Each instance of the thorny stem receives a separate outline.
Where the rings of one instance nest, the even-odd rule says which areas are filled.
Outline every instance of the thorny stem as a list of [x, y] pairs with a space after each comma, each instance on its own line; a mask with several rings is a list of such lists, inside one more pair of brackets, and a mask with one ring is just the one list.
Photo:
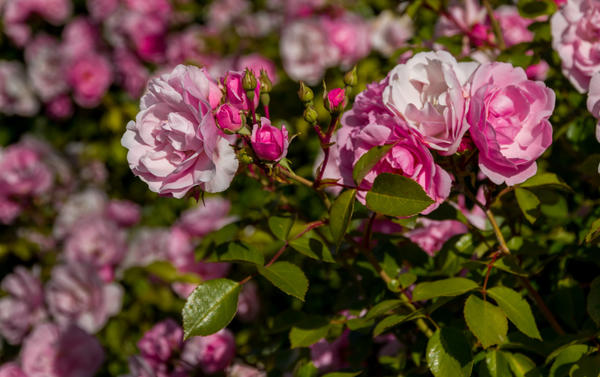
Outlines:
[[494, 15], [494, 10], [489, 0], [482, 0], [483, 3], [487, 11], [495, 35], [498, 40], [498, 47], [502, 50], [506, 49], [506, 45], [504, 39], [502, 31], [498, 22]]

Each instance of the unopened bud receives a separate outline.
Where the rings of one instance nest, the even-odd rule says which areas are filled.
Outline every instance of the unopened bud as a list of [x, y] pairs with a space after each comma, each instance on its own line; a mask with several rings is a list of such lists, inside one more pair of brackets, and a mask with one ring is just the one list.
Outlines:
[[351, 70], [345, 73], [344, 77], [344, 81], [345, 85], [350, 86], [356, 86], [358, 82], [357, 69], [356, 65]]
[[318, 117], [318, 113], [315, 108], [311, 105], [307, 106], [303, 114], [304, 120], [310, 124], [315, 124], [317, 121]]
[[313, 92], [309, 87], [305, 85], [303, 81], [300, 81], [300, 87], [298, 91], [298, 95], [300, 99], [303, 103], [307, 103], [313, 100], [314, 96]]
[[253, 92], [257, 86], [257, 80], [255, 76], [251, 70], [247, 69], [246, 68], [245, 73], [242, 81], [242, 85], [244, 89], [244, 90], [248, 92], [251, 91]]
[[261, 93], [270, 93], [272, 89], [272, 83], [266, 71], [267, 70], [261, 69], [260, 74], [260, 89]]
[[335, 113], [339, 113], [343, 110], [347, 103], [346, 95], [345, 94], [345, 90], [341, 88], [335, 88], [328, 92], [327, 93], [324, 99], [324, 104], [326, 109], [330, 112]]

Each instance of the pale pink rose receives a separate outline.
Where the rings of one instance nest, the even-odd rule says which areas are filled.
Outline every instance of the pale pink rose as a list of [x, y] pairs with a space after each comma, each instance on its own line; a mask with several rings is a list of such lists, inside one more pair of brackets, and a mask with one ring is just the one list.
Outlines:
[[25, 61], [27, 65], [28, 76], [33, 88], [42, 100], [46, 102], [58, 96], [67, 92], [69, 88], [67, 83], [63, 76], [63, 70], [64, 58], [60, 50], [58, 40], [44, 33], [40, 33], [32, 40], [27, 45], [25, 49]]
[[169, 230], [165, 228], [142, 228], [135, 232], [129, 245], [128, 250], [121, 265], [123, 269], [136, 266], [146, 266], [157, 261], [166, 261], [168, 257], [167, 251], [169, 246], [170, 236]]
[[10, 61], [0, 60], [0, 112], [9, 115], [17, 115], [27, 117], [35, 115], [39, 109], [39, 103], [33, 92], [31, 85], [27, 79], [22, 64], [16, 61]]
[[232, 22], [238, 17], [249, 10], [250, 6], [249, 2], [246, 0], [221, 0], [212, 2], [209, 7], [207, 20], [210, 27], [217, 30], [221, 30], [227, 27], [232, 26]]
[[108, 318], [120, 312], [123, 290], [119, 285], [114, 283], [104, 284], [93, 267], [79, 263], [70, 265], [59, 265], [53, 268], [51, 278], [45, 288], [45, 295], [49, 310], [57, 323], [61, 325], [75, 324], [92, 334], [102, 329]]
[[111, 281], [113, 277], [113, 271], [115, 267], [123, 258], [126, 248], [125, 239], [125, 235], [121, 229], [113, 222], [105, 218], [96, 216], [89, 216], [77, 222], [77, 225], [66, 240], [64, 247], [64, 254], [67, 261], [74, 264], [84, 263], [97, 268], [99, 273], [104, 281]]
[[[587, 107], [594, 117], [599, 120], [596, 126], [596, 138], [600, 143], [600, 72], [599, 72], [593, 76], [590, 82], [588, 97], [587, 102]], [[600, 165], [598, 170], [600, 174]]]
[[221, 93], [217, 85], [204, 70], [196, 67], [179, 65], [171, 73], [163, 75], [150, 81], [148, 88], [141, 100], [140, 109], [135, 121], [130, 121], [121, 141], [122, 145], [129, 150], [127, 156], [129, 165], [133, 172], [149, 185], [150, 190], [161, 194], [182, 198], [194, 185], [207, 192], [220, 192], [228, 188], [238, 168], [238, 162], [234, 150], [230, 144], [235, 141], [235, 135], [225, 135], [216, 125], [212, 112], [219, 105]]
[[[450, 201], [450, 204], [462, 213], [466, 217], [470, 224], [481, 230], [487, 230], [492, 229], [488, 222], [487, 217], [484, 211], [481, 207], [476, 204], [473, 204], [473, 207], [469, 209], [466, 204], [465, 196], [461, 194], [458, 197], [456, 203]], [[486, 204], [485, 193], [482, 185], [478, 190], [476, 196], [477, 200], [484, 205]]]
[[493, 38], [493, 33], [487, 19], [487, 14], [486, 9], [482, 6], [478, 0], [468, 0], [462, 1], [454, 0], [447, 9], [447, 15], [442, 15], [435, 26], [435, 33], [436, 37], [447, 36], [447, 37], [461, 34], [466, 36], [463, 48], [463, 53], [466, 54], [470, 49], [469, 42], [477, 46], [490, 42]]
[[383, 102], [383, 92], [388, 83], [387, 78], [380, 82], [368, 85], [366, 90], [360, 93], [356, 98], [352, 109], [344, 114], [341, 121], [342, 126], [337, 133], [335, 139], [336, 144], [332, 147], [329, 160], [324, 173], [324, 178], [337, 179], [339, 183], [354, 186], [353, 169], [360, 157], [376, 146], [395, 143], [395, 145], [367, 175], [359, 185], [360, 189], [357, 194], [358, 200], [365, 204], [366, 193], [378, 175], [385, 172], [403, 175], [416, 181], [435, 202], [422, 213], [429, 213], [449, 196], [451, 185], [451, 178], [449, 174], [436, 164], [431, 153], [422, 142], [417, 139], [410, 131], [405, 121], [399, 118], [386, 107]]
[[3, 279], [1, 287], [9, 295], [0, 299], [0, 335], [6, 339], [8, 343], [15, 345], [20, 344], [28, 330], [45, 316], [44, 305], [43, 287], [39, 279], [39, 269], [35, 269], [30, 271], [21, 266], [17, 266], [13, 273], [8, 275]]
[[88, 190], [70, 195], [67, 200], [59, 209], [58, 215], [55, 219], [53, 233], [56, 238], [62, 239], [76, 229], [79, 221], [89, 216], [102, 216], [105, 210], [108, 200], [105, 193], [96, 189], [88, 189]]
[[260, 124], [254, 124], [251, 136], [251, 141], [252, 147], [258, 158], [267, 161], [279, 161], [287, 155], [289, 144], [288, 132], [284, 124], [279, 128], [272, 126], [270, 120], [264, 117], [261, 117]]
[[347, 359], [348, 350], [350, 346], [350, 343], [348, 337], [350, 332], [347, 328], [339, 338], [330, 343], [326, 339], [322, 339], [316, 343], [310, 346], [310, 352], [312, 361], [315, 367], [317, 367], [321, 373], [325, 373], [335, 371], [349, 366]]
[[59, 326], [47, 323], [38, 325], [32, 333], [25, 341], [21, 353], [21, 362], [23, 370], [28, 377], [93, 377], [101, 366], [104, 359], [104, 352], [98, 340], [76, 326], [59, 327]]
[[183, 330], [173, 319], [168, 319], [154, 325], [151, 329], [144, 334], [137, 344], [142, 358], [154, 371], [162, 374], [167, 372], [167, 363], [172, 356], [181, 352], [183, 344]]
[[251, 13], [242, 14], [239, 20], [234, 25], [236, 31], [238, 35], [243, 35], [250, 38], [255, 38], [257, 39], [266, 37], [271, 33], [278, 32], [284, 20], [284, 15], [279, 13], [270, 12], [265, 10], [261, 10]]
[[413, 36], [414, 32], [413, 22], [409, 16], [405, 15], [401, 17], [395, 17], [393, 12], [389, 10], [385, 10], [378, 15], [371, 25], [370, 37], [370, 41], [372, 48], [387, 57], [391, 56], [399, 48], [407, 46], [407, 40]]
[[322, 27], [319, 19], [301, 19], [284, 26], [280, 41], [280, 52], [284, 68], [289, 77], [296, 81], [303, 80], [312, 85], [317, 83], [324, 75], [327, 68], [334, 65], [338, 60], [338, 50], [332, 49], [328, 41], [328, 37]]
[[275, 64], [270, 59], [266, 58], [259, 54], [251, 54], [240, 57], [237, 61], [236, 66], [237, 71], [243, 71], [247, 68], [253, 72], [257, 79], [260, 78], [261, 70], [265, 70], [273, 85], [278, 82], [277, 70]]
[[166, 42], [168, 27], [166, 20], [160, 14], [147, 14], [134, 12], [130, 12], [126, 14], [123, 27], [129, 38], [132, 42], [136, 52], [141, 59], [153, 63], [161, 63], [165, 60], [167, 48]]
[[77, 17], [68, 23], [63, 30], [62, 35], [61, 53], [70, 59], [75, 59], [80, 56], [88, 54], [90, 50], [94, 51], [98, 49], [100, 42], [100, 32], [90, 19], [83, 17]]
[[142, 94], [150, 75], [148, 70], [138, 59], [135, 55], [126, 49], [122, 48], [114, 51], [113, 57], [115, 66], [115, 70], [117, 74], [117, 80], [132, 98], [139, 98]]
[[106, 216], [111, 220], [115, 222], [120, 226], [125, 227], [129, 227], [134, 225], [140, 221], [141, 215], [141, 209], [139, 205], [133, 202], [126, 200], [111, 200], [108, 204], [106, 210]]
[[383, 94], [383, 101], [392, 111], [405, 120], [407, 125], [418, 133], [429, 147], [436, 150], [443, 155], [453, 155], [457, 150], [463, 136], [469, 127], [464, 120], [468, 104], [468, 90], [465, 86], [477, 66], [477, 63], [457, 63], [453, 56], [444, 51], [418, 53], [404, 64], [397, 65], [389, 74], [389, 83]]
[[258, 81], [254, 93], [254, 97], [252, 101], [250, 101], [243, 87], [243, 82], [244, 72], [231, 71], [222, 79], [222, 83], [226, 90], [226, 101], [239, 110], [250, 110], [254, 109], [258, 106], [260, 93], [260, 85]]
[[325, 18], [321, 20], [321, 24], [328, 38], [328, 42], [332, 48], [337, 50], [337, 54], [340, 63], [343, 69], [348, 69], [360, 59], [366, 56], [370, 52], [369, 26], [362, 18], [357, 15], [350, 13], [334, 18]]
[[195, 207], [186, 211], [182, 214], [177, 226], [192, 236], [198, 237], [202, 237], [213, 231], [218, 230], [228, 224], [238, 219], [233, 216], [228, 216], [231, 206], [229, 201], [220, 197], [207, 197]]
[[225, 370], [227, 366], [231, 363], [235, 355], [235, 340], [232, 333], [228, 329], [223, 329], [218, 332], [209, 336], [193, 337], [185, 343], [181, 357], [181, 359], [191, 366], [198, 366], [205, 374], [213, 374], [217, 372]]
[[441, 249], [445, 242], [456, 235], [467, 233], [468, 229], [463, 223], [455, 220], [446, 220], [438, 221], [425, 218], [421, 218], [417, 221], [420, 226], [406, 233], [406, 235], [412, 242], [417, 244], [421, 249], [431, 256]]
[[86, 0], [86, 5], [89, 13], [94, 20], [98, 21], [102, 21], [109, 17], [112, 13], [116, 11], [119, 5], [120, 0]]
[[600, 70], [600, 0], [569, 0], [560, 10], [551, 17], [552, 45], [562, 59], [562, 67], [563, 73], [571, 82], [580, 93], [587, 91], [591, 77]]
[[257, 318], [261, 308], [260, 300], [258, 294], [258, 288], [257, 284], [252, 281], [247, 282], [249, 283], [244, 284], [240, 293], [238, 301], [237, 312], [237, 317], [244, 322], [252, 322]]
[[15, 363], [6, 363], [1, 366], [0, 367], [0, 377], [28, 377], [19, 366]]
[[75, 102], [80, 106], [89, 108], [97, 106], [112, 83], [113, 77], [112, 68], [109, 61], [105, 56], [91, 51], [89, 54], [78, 56], [71, 61], [67, 70], [67, 79], [73, 90]]
[[473, 76], [471, 91], [471, 101], [467, 118], [472, 138], [479, 151], [479, 165], [482, 172], [495, 184], [505, 183], [510, 186], [523, 182], [535, 174], [537, 170], [536, 160], [552, 144], [552, 127], [548, 120], [554, 110], [555, 94], [541, 82], [528, 80], [524, 71], [507, 63], [494, 63], [482, 64]]
[[68, 118], [73, 114], [73, 103], [68, 95], [60, 95], [49, 100], [46, 104], [46, 111], [49, 117], [53, 119], [60, 120]]
[[48, 192], [52, 185], [53, 181], [53, 177], [51, 172], [39, 152], [35, 149], [22, 143], [18, 143], [10, 146], [0, 151], [0, 193], [11, 196], [22, 197], [42, 195]]
[[510, 6], [506, 5], [498, 8], [493, 12], [500, 26], [507, 47], [520, 43], [533, 41], [533, 33], [527, 28], [534, 20], [521, 17], [516, 6]]
[[226, 372], [227, 377], [267, 377], [267, 373], [251, 366], [239, 363], [235, 363], [227, 368]]

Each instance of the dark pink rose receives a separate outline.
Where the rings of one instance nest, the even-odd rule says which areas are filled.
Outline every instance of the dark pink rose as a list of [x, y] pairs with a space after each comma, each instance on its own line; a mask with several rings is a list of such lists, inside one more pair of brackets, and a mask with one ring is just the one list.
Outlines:
[[344, 69], [349, 68], [360, 59], [366, 56], [370, 52], [369, 29], [369, 25], [359, 16], [351, 13], [347, 13], [341, 16], [332, 18], [327, 17], [323, 18], [320, 22], [327, 36], [329, 44], [333, 49], [337, 50], [337, 55], [340, 63]]
[[68, 95], [60, 95], [52, 99], [46, 103], [46, 112], [50, 118], [60, 120], [68, 118], [73, 114], [73, 103]]
[[82, 107], [94, 107], [98, 105], [111, 84], [113, 79], [112, 69], [108, 59], [104, 56], [94, 52], [90, 52], [89, 54], [78, 56], [73, 59], [68, 66], [67, 71], [67, 79], [73, 90], [75, 102]]
[[142, 358], [150, 367], [159, 372], [166, 372], [167, 363], [174, 354], [181, 352], [183, 344], [183, 330], [175, 321], [168, 319], [155, 325], [148, 331], [144, 335], [138, 342], [138, 346]]
[[325, 99], [325, 106], [332, 111], [341, 111], [345, 107], [347, 102], [344, 88], [336, 88], [329, 91]]
[[235, 355], [235, 341], [232, 333], [228, 329], [223, 329], [218, 332], [208, 336], [199, 337], [194, 337], [186, 342], [181, 356], [182, 360], [192, 366], [199, 366], [205, 374], [213, 374], [217, 372], [225, 370], [227, 366], [231, 363]]
[[236, 132], [241, 129], [242, 125], [242, 119], [240, 114], [240, 110], [226, 103], [220, 106], [217, 111], [216, 116], [217, 123], [221, 129], [226, 130], [232, 132]]
[[289, 143], [288, 132], [284, 124], [280, 129], [271, 125], [271, 123], [269, 119], [262, 117], [260, 121], [260, 126], [257, 122], [253, 127], [251, 138], [252, 147], [258, 158], [267, 161], [278, 161], [285, 157], [287, 154]]

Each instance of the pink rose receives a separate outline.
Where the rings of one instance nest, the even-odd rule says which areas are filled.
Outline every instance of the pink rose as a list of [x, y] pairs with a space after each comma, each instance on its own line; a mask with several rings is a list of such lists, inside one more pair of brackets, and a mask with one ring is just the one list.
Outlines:
[[387, 106], [401, 118], [405, 119], [407, 125], [418, 133], [429, 147], [438, 150], [441, 155], [453, 155], [457, 150], [463, 137], [469, 126], [464, 120], [467, 109], [467, 90], [465, 86], [476, 67], [476, 63], [457, 63], [453, 56], [444, 51], [418, 53], [404, 64], [397, 65], [389, 74], [389, 83], [383, 94], [383, 102]]
[[383, 92], [389, 82], [387, 78], [380, 82], [369, 84], [366, 90], [357, 95], [352, 109], [344, 114], [341, 121], [342, 127], [338, 130], [328, 163], [325, 168], [324, 178], [338, 179], [339, 183], [354, 186], [353, 173], [354, 166], [362, 156], [375, 146], [395, 143], [395, 145], [365, 177], [360, 184], [361, 189], [357, 194], [358, 200], [365, 204], [366, 193], [371, 187], [376, 177], [380, 174], [386, 172], [400, 174], [412, 179], [421, 185], [427, 194], [436, 202], [422, 212], [429, 213], [449, 196], [451, 185], [451, 179], [449, 174], [436, 164], [430, 151], [409, 130], [405, 121], [394, 114], [383, 104]]
[[171, 319], [167, 319], [154, 325], [150, 330], [146, 332], [138, 342], [138, 346], [142, 359], [154, 370], [160, 373], [167, 373], [167, 363], [172, 355], [180, 352], [183, 345], [183, 330], [176, 322]]
[[506, 6], [508, 5], [499, 7], [495, 10], [494, 14], [501, 28], [505, 43], [507, 47], [509, 47], [520, 43], [533, 41], [533, 34], [527, 27], [535, 21], [521, 17], [516, 6]]
[[141, 214], [141, 210], [139, 205], [133, 202], [126, 200], [111, 200], [108, 204], [106, 210], [106, 214], [107, 218], [115, 222], [120, 226], [125, 227], [129, 227], [134, 225], [140, 221]]
[[257, 318], [261, 308], [260, 300], [258, 294], [258, 287], [256, 283], [252, 281], [247, 282], [249, 283], [244, 284], [240, 293], [238, 301], [237, 312], [237, 317], [244, 322], [252, 322]]
[[63, 325], [74, 323], [90, 333], [95, 333], [101, 329], [109, 318], [120, 311], [123, 292], [121, 287], [115, 283], [109, 284], [103, 283], [93, 267], [80, 263], [69, 265], [59, 265], [53, 268], [51, 279], [46, 285], [45, 295], [49, 310], [58, 324]]
[[89, 108], [97, 106], [112, 83], [112, 69], [108, 59], [104, 56], [91, 51], [89, 54], [75, 57], [70, 63], [68, 68], [67, 77], [69, 83], [73, 89], [75, 102], [80, 106]]
[[303, 80], [310, 84], [316, 84], [323, 76], [327, 68], [334, 65], [338, 58], [338, 50], [332, 50], [325, 32], [321, 26], [320, 20], [316, 19], [301, 19], [284, 26], [280, 41], [280, 52], [284, 68], [289, 77], [296, 81]]
[[218, 109], [216, 113], [216, 118], [218, 126], [222, 129], [232, 132], [236, 132], [240, 130], [242, 126], [242, 119], [240, 114], [240, 110], [228, 104], [222, 104]]
[[213, 374], [217, 372], [222, 371], [231, 363], [235, 355], [235, 341], [232, 333], [228, 329], [223, 329], [218, 332], [209, 336], [199, 337], [194, 337], [186, 342], [181, 356], [182, 360], [192, 366], [199, 366], [205, 374]]
[[20, 48], [27, 43], [31, 35], [31, 29], [27, 22], [31, 17], [38, 16], [53, 25], [57, 26], [64, 22], [70, 15], [72, 10], [72, 5], [71, 0], [6, 0], [4, 6], [4, 30], [11, 40]]
[[245, 364], [235, 363], [228, 368], [227, 369], [227, 376], [230, 377], [267, 377], [266, 372], [260, 370]]
[[223, 80], [223, 85], [226, 90], [226, 101], [239, 110], [248, 110], [255, 109], [258, 105], [260, 93], [260, 86], [258, 80], [256, 88], [254, 92], [254, 97], [251, 102], [248, 98], [242, 84], [244, 75], [244, 72], [237, 72], [233, 71], [228, 73]]
[[70, 117], [73, 113], [73, 103], [68, 95], [59, 95], [46, 103], [46, 112], [50, 118], [57, 120], [62, 120]]
[[202, 237], [212, 232], [221, 228], [237, 219], [235, 216], [228, 216], [231, 206], [228, 200], [218, 197], [207, 197], [195, 207], [185, 211], [176, 225], [182, 229], [191, 236]]
[[217, 85], [204, 70], [196, 67], [179, 65], [172, 72], [151, 80], [147, 90], [141, 100], [140, 109], [135, 121], [130, 121], [121, 141], [122, 145], [129, 150], [127, 156], [129, 165], [133, 172], [149, 185], [149, 190], [181, 199], [194, 185], [207, 192], [218, 192], [226, 190], [237, 171], [238, 163], [234, 150], [230, 144], [235, 141], [235, 135], [224, 135], [216, 125], [212, 112], [219, 105], [221, 93]]
[[[198, 25], [193, 25], [177, 33], [169, 33], [167, 44], [167, 59], [169, 64], [173, 66], [179, 64], [192, 63], [205, 66], [210, 67], [217, 61], [218, 57], [209, 52], [203, 39], [205, 37], [212, 34], [211, 31]], [[211, 72], [214, 78], [222, 75], [216, 75]], [[231, 69], [231, 67], [226, 67], [225, 72]]]
[[120, 0], [86, 0], [86, 5], [89, 13], [94, 20], [98, 21], [102, 21], [109, 17], [113, 12], [117, 10]]
[[236, 70], [243, 71], [247, 68], [251, 70], [257, 78], [259, 78], [262, 70], [266, 71], [268, 76], [272, 83], [272, 84], [276, 84], [278, 80], [277, 72], [275, 64], [270, 60], [266, 58], [259, 54], [252, 54], [243, 56], [237, 61]]
[[463, 47], [463, 53], [466, 54], [470, 51], [469, 41], [474, 45], [479, 46], [493, 40], [493, 34], [487, 18], [486, 9], [482, 6], [478, 0], [467, 0], [463, 1], [452, 1], [448, 9], [447, 15], [442, 15], [435, 26], [435, 36], [451, 36], [463, 34], [468, 36], [467, 42]]
[[167, 0], [125, 0], [124, 2], [128, 8], [136, 12], [145, 13], [145, 14], [152, 13], [157, 13], [161, 15], [166, 18], [170, 16], [172, 9], [170, 2]]
[[251, 138], [252, 147], [258, 158], [267, 161], [278, 161], [285, 157], [287, 154], [289, 144], [288, 133], [284, 125], [282, 125], [280, 129], [271, 125], [271, 123], [269, 119], [261, 117], [260, 124], [256, 123], [253, 127]]
[[148, 14], [133, 12], [126, 13], [123, 27], [129, 38], [132, 42], [139, 57], [146, 61], [154, 63], [161, 63], [165, 60], [167, 47], [166, 42], [168, 27], [166, 20], [159, 14]]
[[35, 96], [31, 86], [25, 75], [22, 63], [15, 61], [10, 61], [0, 60], [0, 112], [9, 115], [17, 115], [25, 117], [29, 117], [35, 115], [39, 109], [39, 102]]
[[88, 18], [82, 17], [77, 17], [68, 23], [63, 30], [62, 35], [62, 40], [61, 53], [71, 59], [75, 59], [80, 56], [88, 54], [91, 50], [94, 51], [98, 49], [100, 40], [100, 33], [98, 29]]
[[67, 92], [69, 88], [66, 81], [63, 76], [63, 66], [64, 58], [60, 50], [58, 40], [48, 35], [41, 33], [36, 36], [32, 41], [28, 43], [25, 49], [25, 58], [29, 78], [34, 89], [41, 99], [46, 102], [58, 96]]
[[406, 235], [412, 242], [417, 244], [421, 249], [431, 256], [441, 249], [445, 242], [455, 235], [467, 233], [468, 229], [463, 223], [455, 220], [446, 220], [438, 221], [425, 218], [419, 218], [418, 223], [422, 226], [406, 233]]
[[587, 103], [587, 107], [594, 117], [599, 120], [599, 122], [596, 131], [596, 137], [600, 143], [600, 72], [599, 72], [593, 76], [590, 82]]
[[53, 233], [56, 238], [60, 239], [75, 231], [78, 225], [79, 221], [87, 217], [102, 216], [105, 210], [108, 200], [104, 192], [96, 189], [88, 189], [82, 192], [71, 194], [66, 201], [59, 209], [59, 213], [55, 220]]
[[27, 377], [90, 377], [94, 376], [102, 364], [104, 357], [104, 352], [97, 339], [75, 326], [60, 327], [49, 323], [39, 324], [25, 341], [21, 351], [21, 361], [23, 370]]
[[0, 377], [28, 377], [19, 366], [15, 363], [6, 363], [1, 366], [0, 367]]
[[552, 39], [552, 45], [561, 57], [563, 74], [567, 77], [579, 92], [583, 93], [588, 90], [590, 80], [593, 74], [600, 71], [600, 0], [569, 0], [560, 10], [551, 17]]
[[337, 50], [337, 55], [343, 68], [348, 69], [356, 62], [367, 55], [370, 51], [369, 30], [368, 24], [360, 17], [354, 14], [348, 13], [342, 16], [334, 18], [325, 18], [321, 20], [321, 24], [327, 36], [330, 46]]
[[8, 275], [3, 279], [1, 287], [9, 295], [0, 299], [0, 334], [11, 344], [15, 345], [20, 343], [30, 328], [45, 316], [44, 305], [43, 287], [39, 279], [39, 269], [31, 272], [20, 266], [17, 266], [13, 273]]
[[170, 233], [168, 229], [164, 228], [142, 228], [134, 234], [124, 259], [120, 266], [121, 268], [125, 269], [136, 266], [147, 266], [154, 262], [167, 260], [167, 253], [170, 237]]
[[380, 13], [371, 26], [370, 41], [372, 48], [387, 57], [391, 56], [396, 50], [406, 45], [407, 40], [411, 38], [414, 33], [412, 19], [407, 15], [400, 17], [395, 17], [393, 12], [389, 10], [385, 10]]
[[321, 373], [324, 373], [338, 370], [350, 366], [346, 358], [348, 348], [351, 346], [348, 338], [350, 330], [346, 329], [339, 338], [332, 342], [322, 339], [316, 343], [310, 346], [310, 352], [312, 361], [315, 367], [317, 367]]
[[525, 71], [528, 79], [538, 81], [544, 81], [546, 78], [549, 70], [549, 66], [547, 62], [542, 60], [537, 63], [527, 67]]
[[479, 165], [482, 172], [494, 183], [512, 185], [523, 182], [535, 174], [537, 170], [536, 160], [552, 144], [552, 127], [548, 120], [554, 109], [555, 95], [553, 91], [545, 86], [543, 82], [528, 80], [524, 71], [507, 63], [494, 63], [482, 64], [473, 76], [471, 91], [471, 101], [467, 119], [471, 126], [470, 131], [473, 141], [479, 150]]
[[220, 1], [216, 1], [211, 3], [208, 9], [208, 16], [207, 16], [209, 27], [217, 30], [221, 30], [231, 25], [232, 21], [242, 14], [246, 12], [250, 6], [248, 0], [222, 0]]
[[117, 74], [117, 79], [119, 83], [127, 92], [132, 98], [139, 98], [142, 94], [149, 77], [149, 71], [138, 59], [135, 55], [125, 48], [114, 50], [113, 57]]
[[9, 199], [4, 194], [0, 193], [0, 223], [7, 225], [11, 224], [20, 214], [22, 209], [20, 205]]
[[32, 148], [21, 143], [14, 144], [0, 151], [0, 194], [19, 197], [41, 195], [49, 191], [53, 182], [53, 177], [51, 172], [36, 149]]

